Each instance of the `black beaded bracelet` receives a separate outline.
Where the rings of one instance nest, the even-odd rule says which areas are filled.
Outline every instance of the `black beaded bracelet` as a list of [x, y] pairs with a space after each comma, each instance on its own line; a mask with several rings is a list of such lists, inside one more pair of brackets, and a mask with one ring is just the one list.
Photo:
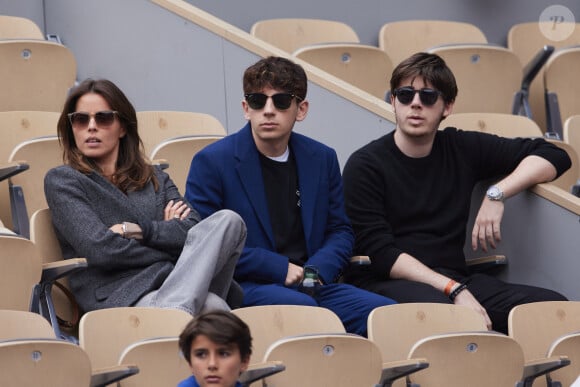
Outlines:
[[467, 284], [463, 283], [462, 283], [451, 292], [448, 297], [453, 302], [459, 293], [467, 288]]

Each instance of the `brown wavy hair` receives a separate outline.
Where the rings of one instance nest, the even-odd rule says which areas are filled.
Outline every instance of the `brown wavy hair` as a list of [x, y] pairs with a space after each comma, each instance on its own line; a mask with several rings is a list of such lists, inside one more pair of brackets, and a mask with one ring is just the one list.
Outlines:
[[156, 191], [159, 187], [153, 168], [144, 155], [143, 144], [138, 133], [136, 112], [133, 106], [123, 92], [111, 81], [104, 79], [86, 79], [72, 90], [67, 99], [57, 125], [57, 131], [63, 150], [63, 159], [64, 163], [85, 174], [89, 174], [95, 171], [102, 174], [103, 172], [92, 159], [87, 157], [81, 153], [76, 144], [68, 114], [76, 111], [77, 101], [86, 94], [93, 93], [100, 95], [107, 102], [111, 109], [118, 112], [117, 118], [127, 134], [120, 139], [119, 152], [115, 172], [109, 179], [123, 192], [136, 191], [143, 189], [148, 182], [152, 181]]
[[257, 92], [268, 86], [296, 95], [302, 100], [306, 99], [307, 87], [307, 77], [303, 68], [299, 65], [286, 58], [271, 56], [260, 60], [245, 70], [243, 77], [243, 89], [245, 94], [250, 93]]

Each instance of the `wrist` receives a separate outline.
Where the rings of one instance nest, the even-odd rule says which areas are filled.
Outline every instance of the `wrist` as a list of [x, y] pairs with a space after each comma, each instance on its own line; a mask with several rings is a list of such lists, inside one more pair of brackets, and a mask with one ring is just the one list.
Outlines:
[[452, 292], [454, 290], [460, 285], [458, 282], [452, 279], [450, 279], [445, 286], [443, 291], [446, 296], [449, 296]]
[[464, 290], [467, 289], [467, 284], [463, 283], [462, 283], [455, 287], [448, 296], [449, 299], [453, 302], [454, 302], [456, 297]]

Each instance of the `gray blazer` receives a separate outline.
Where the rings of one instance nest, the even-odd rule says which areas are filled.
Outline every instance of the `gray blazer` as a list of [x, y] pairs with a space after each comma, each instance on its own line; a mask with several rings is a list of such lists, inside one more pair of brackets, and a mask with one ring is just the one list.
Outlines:
[[[51, 213], [56, 233], [61, 245], [64, 258], [85, 257], [88, 262], [88, 269], [70, 277], [70, 287], [83, 311], [113, 307], [130, 306], [147, 293], [160, 287], [173, 268], [182, 250], [188, 230], [200, 220], [200, 216], [193, 208], [187, 219], [164, 221], [164, 208], [170, 200], [186, 202], [180, 194], [169, 176], [159, 168], [154, 170], [160, 185], [156, 193], [151, 182], [141, 191], [131, 192], [126, 195], [98, 173], [83, 174], [68, 166], [60, 166], [49, 171], [45, 178], [45, 194]], [[108, 228], [124, 221], [138, 223], [144, 231], [144, 239], [140, 241], [124, 238]]]

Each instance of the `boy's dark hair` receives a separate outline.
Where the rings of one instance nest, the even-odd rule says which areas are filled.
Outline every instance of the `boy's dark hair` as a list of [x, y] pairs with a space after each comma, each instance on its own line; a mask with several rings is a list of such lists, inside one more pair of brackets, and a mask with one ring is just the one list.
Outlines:
[[191, 346], [196, 337], [203, 335], [213, 342], [222, 345], [226, 345], [235, 344], [238, 348], [243, 361], [249, 360], [252, 350], [252, 338], [248, 325], [231, 312], [223, 311], [213, 311], [201, 314], [190, 321], [179, 336], [179, 347], [188, 363], [191, 364]]
[[245, 70], [243, 77], [243, 90], [245, 94], [261, 91], [265, 87], [269, 86], [272, 88], [282, 90], [288, 93], [294, 94], [302, 100], [306, 99], [307, 87], [307, 77], [303, 68], [299, 65], [285, 58], [270, 56], [259, 61]]
[[403, 80], [410, 77], [415, 78], [420, 77], [442, 93], [442, 97], [445, 103], [450, 103], [454, 102], [458, 92], [456, 81], [452, 72], [440, 56], [423, 52], [419, 52], [401, 62], [393, 71], [390, 83], [391, 92], [394, 96], [394, 90], [399, 87]]

